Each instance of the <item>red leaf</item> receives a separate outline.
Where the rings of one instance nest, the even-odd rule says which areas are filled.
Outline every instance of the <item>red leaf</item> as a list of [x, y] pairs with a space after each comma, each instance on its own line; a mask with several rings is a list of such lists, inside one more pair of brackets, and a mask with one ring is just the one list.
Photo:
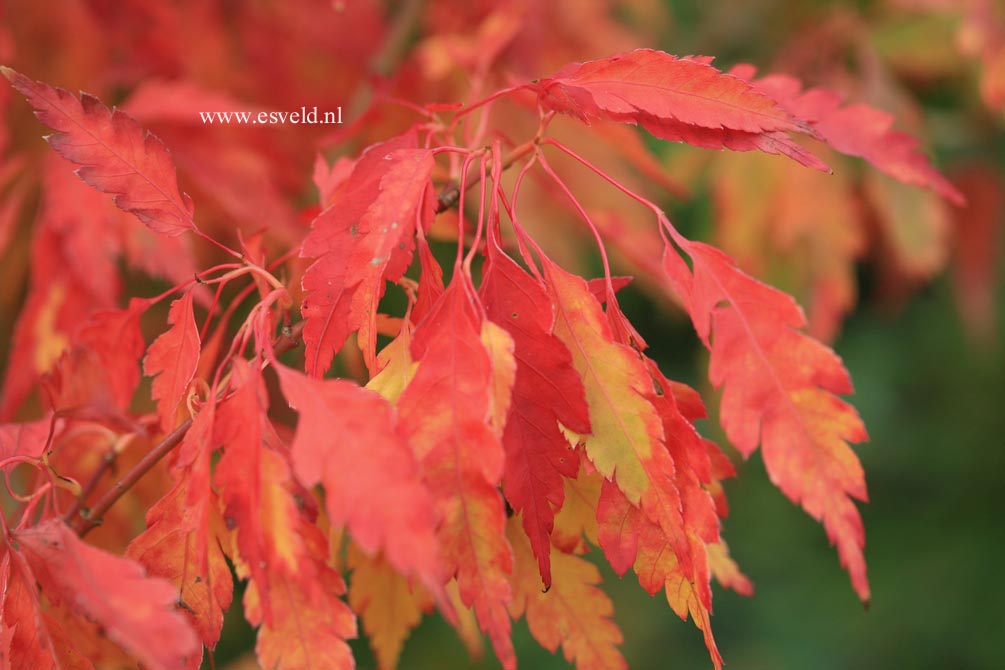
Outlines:
[[513, 555], [503, 533], [506, 517], [502, 498], [496, 488], [502, 479], [504, 452], [499, 438], [487, 425], [491, 412], [492, 364], [481, 338], [481, 322], [472, 299], [475, 290], [457, 266], [452, 282], [416, 330], [412, 351], [420, 366], [398, 402], [402, 426], [424, 467], [426, 485], [434, 494], [443, 519], [438, 536], [449, 575], [456, 574], [463, 603], [473, 606], [481, 628], [489, 634], [504, 669], [513, 670], [516, 662], [510, 635], [510, 619], [506, 609], [511, 593], [508, 578], [513, 566]]
[[168, 318], [171, 327], [157, 338], [150, 346], [143, 364], [144, 374], [155, 378], [152, 384], [152, 398], [157, 401], [161, 427], [166, 431], [172, 430], [177, 421], [177, 409], [198, 366], [201, 343], [194, 317], [192, 304], [194, 291], [187, 291], [182, 297], [172, 302]]
[[291, 530], [304, 539], [308, 558], [303, 567], [308, 580], [281, 573], [271, 573], [268, 586], [271, 616], [267, 615], [262, 598], [264, 585], [253, 577], [245, 593], [244, 604], [247, 619], [253, 625], [260, 626], [256, 644], [256, 652], [261, 667], [273, 670], [353, 670], [355, 663], [346, 640], [357, 636], [355, 615], [340, 597], [347, 591], [340, 574], [324, 563], [330, 550], [322, 533], [312, 525], [296, 519]]
[[[750, 82], [757, 90], [774, 99], [789, 112], [807, 121], [820, 138], [841, 153], [861, 157], [899, 181], [931, 189], [955, 204], [962, 205], [965, 201], [957, 188], [930, 165], [928, 160], [918, 149], [919, 141], [910, 135], [892, 129], [894, 117], [886, 112], [861, 103], [843, 106], [840, 95], [827, 89], [817, 87], [803, 92], [801, 83], [793, 77], [782, 75], [772, 75]], [[745, 80], [751, 80], [755, 72], [751, 66], [739, 66], [731, 71]]]
[[865, 537], [861, 519], [852, 499], [867, 500], [862, 467], [848, 443], [865, 441], [868, 435], [855, 409], [834, 395], [852, 392], [849, 374], [833, 350], [800, 332], [806, 320], [797, 304], [788, 296], [740, 272], [726, 255], [711, 246], [687, 240], [670, 228], [675, 241], [691, 257], [692, 271], [669, 244], [664, 255], [664, 267], [677, 292], [683, 297], [698, 334], [711, 352], [710, 377], [714, 385], [723, 389], [720, 419], [732, 443], [747, 456], [761, 443], [768, 476], [791, 499], [824, 524], [831, 541], [837, 545], [842, 564], [849, 570], [854, 588], [863, 601], [870, 599], [863, 550]]
[[585, 434], [591, 430], [582, 382], [572, 365], [572, 357], [565, 345], [551, 333], [554, 317], [548, 296], [544, 289], [494, 244], [490, 242], [488, 263], [481, 289], [487, 317], [506, 329], [513, 338], [517, 365], [511, 403], [503, 434], [503, 444], [505, 448], [504, 492], [512, 508], [522, 515], [523, 525], [538, 563], [545, 588], [551, 585], [550, 555], [555, 513], [561, 508], [565, 498], [563, 478], [575, 478], [579, 468], [578, 456], [560, 430], [559, 423], [576, 433]]
[[641, 49], [604, 59], [568, 66], [537, 84], [541, 103], [548, 108], [570, 114], [586, 122], [592, 117], [635, 123], [651, 119], [716, 130], [727, 129], [752, 133], [779, 131], [808, 131], [805, 127], [773, 100], [734, 76], [725, 74], [708, 64], [708, 59], [679, 58], [659, 51]]
[[429, 177], [433, 167], [432, 152], [416, 148], [415, 134], [411, 133], [370, 147], [357, 162], [344, 189], [313, 223], [311, 232], [302, 243], [301, 256], [317, 259], [305, 273], [302, 284], [307, 295], [301, 308], [305, 319], [306, 369], [309, 376], [320, 377], [327, 370], [334, 355], [352, 332], [359, 330], [361, 344], [369, 369], [376, 370], [376, 321], [377, 305], [385, 290], [385, 281], [397, 281], [409, 266], [414, 248], [414, 235], [417, 223], [426, 228], [433, 215], [436, 200]]
[[271, 622], [269, 575], [303, 573], [303, 578], [308, 579], [302, 565], [307, 559], [301, 536], [297, 531], [299, 526], [297, 508], [289, 491], [290, 475], [284, 456], [265, 445], [275, 438], [267, 416], [267, 397], [259, 365], [253, 365], [242, 359], [233, 359], [231, 363], [234, 393], [217, 407], [212, 441], [224, 445], [224, 453], [217, 465], [214, 479], [225, 506], [225, 522], [228, 528], [236, 530], [236, 544], [240, 558], [261, 590], [265, 619]]
[[617, 485], [631, 503], [638, 507], [674, 541], [674, 548], [686, 570], [690, 570], [689, 548], [685, 537], [679, 492], [674, 484], [674, 463], [667, 450], [661, 417], [647, 397], [653, 393], [650, 374], [636, 350], [622, 342], [612, 332], [610, 316], [619, 321], [617, 306], [610, 303], [606, 314], [589, 290], [584, 280], [563, 270], [547, 259], [543, 259], [546, 280], [556, 311], [556, 334], [571, 351], [573, 364], [583, 381], [592, 430], [584, 439], [586, 452], [591, 462], [604, 477]]
[[408, 576], [417, 575], [433, 593], [441, 592], [443, 579], [436, 544], [433, 500], [422, 483], [419, 468], [408, 444], [396, 427], [396, 418], [389, 403], [379, 395], [345, 380], [315, 380], [277, 363], [283, 393], [301, 415], [292, 447], [292, 458], [295, 475], [306, 488], [323, 482], [330, 521], [338, 526], [347, 525], [356, 543], [371, 555], [381, 549], [395, 569]]
[[40, 121], [57, 132], [47, 138], [51, 146], [67, 160], [82, 166], [77, 172], [78, 176], [95, 189], [114, 195], [115, 204], [123, 210], [134, 214], [154, 231], [170, 236], [176, 236], [196, 228], [193, 218], [193, 206], [190, 199], [178, 190], [176, 172], [168, 150], [158, 138], [144, 131], [130, 116], [118, 110], [110, 110], [96, 98], [84, 92], [78, 97], [65, 90], [34, 81], [10, 68], [0, 66], [0, 70], [33, 107]]
[[152, 670], [187, 668], [189, 658], [199, 653], [199, 641], [184, 617], [175, 607], [177, 594], [175, 587], [165, 580], [148, 577], [136, 562], [112, 555], [86, 544], [63, 521], [51, 520], [14, 534], [18, 546], [45, 594], [53, 601], [67, 603], [70, 607], [101, 625], [109, 638], [137, 657]]

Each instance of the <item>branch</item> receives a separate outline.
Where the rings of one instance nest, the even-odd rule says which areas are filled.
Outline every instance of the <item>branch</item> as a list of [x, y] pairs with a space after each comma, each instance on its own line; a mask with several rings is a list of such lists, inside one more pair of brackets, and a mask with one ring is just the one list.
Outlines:
[[[65, 522], [72, 524], [73, 529], [81, 538], [101, 523], [103, 517], [118, 500], [162, 459], [181, 443], [192, 424], [192, 419], [187, 419], [166, 436], [156, 445], [128, 472], [114, 483], [112, 487], [91, 507], [84, 506], [86, 496], [92, 491], [110, 463], [103, 461], [74, 506], [64, 517]], [[287, 332], [280, 335], [273, 346], [277, 356], [299, 345], [305, 322], [301, 320]], [[439, 192], [436, 212], [441, 213], [457, 204], [460, 196], [460, 185], [454, 184]], [[519, 159], [533, 152], [539, 144], [537, 137], [513, 149], [503, 160], [503, 169], [507, 169]], [[477, 173], [465, 184], [468, 189], [480, 182], [482, 174]]]
[[[163, 458], [182, 442], [192, 424], [191, 417], [183, 422], [165, 437], [122, 477], [91, 507], [74, 506], [77, 516], [72, 522], [72, 527], [79, 537], [83, 537], [94, 528], [101, 524], [104, 516], [113, 505]], [[275, 355], [279, 355], [298, 346], [305, 321], [300, 321], [278, 338], [274, 346]]]

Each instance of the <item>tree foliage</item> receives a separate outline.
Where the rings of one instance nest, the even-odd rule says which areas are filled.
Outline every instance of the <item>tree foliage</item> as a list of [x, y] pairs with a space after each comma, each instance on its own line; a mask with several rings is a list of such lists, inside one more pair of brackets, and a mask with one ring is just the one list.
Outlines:
[[[967, 199], [884, 109], [845, 96], [826, 83], [642, 47], [598, 2], [573, 26], [549, 3], [406, 3], [386, 17], [377, 3], [124, 3], [76, 2], [53, 16], [25, 4], [12, 26], [40, 21], [63, 36], [62, 54], [113, 44], [55, 71], [29, 47], [10, 55], [0, 102], [17, 132], [0, 134], [0, 252], [38, 192], [24, 302], [16, 315], [0, 401], [0, 466], [7, 477], [0, 570], [0, 657], [9, 668], [92, 668], [118, 663], [159, 670], [197, 667], [216, 646], [239, 579], [259, 661], [266, 668], [352, 668], [349, 640], [365, 631], [382, 668], [396, 667], [404, 642], [423, 616], [438, 613], [470, 641], [473, 620], [505, 669], [517, 667], [511, 622], [524, 616], [535, 640], [582, 670], [623, 669], [622, 635], [590, 552], [595, 548], [619, 575], [632, 571], [642, 587], [699, 627], [715, 668], [723, 664], [712, 633], [712, 581], [749, 595], [753, 587], [730, 557], [720, 529], [727, 507], [722, 482], [736, 473], [721, 446], [696, 430], [712, 388], [725, 438], [746, 458], [760, 447], [770, 481], [823, 526], [861, 601], [869, 602], [864, 529], [856, 503], [867, 500], [864, 472], [852, 447], [868, 438], [851, 400], [851, 376], [829, 344], [855, 301], [853, 265], [878, 238], [895, 246], [892, 263], [906, 285], [937, 270], [945, 247], [936, 229]], [[704, 394], [668, 376], [619, 304], [623, 270], [688, 318], [709, 355]], [[710, 150], [707, 167], [722, 219], [717, 240], [705, 241], [672, 223], [663, 203], [688, 191], [648, 150], [635, 125], [656, 139]], [[204, 114], [301, 107], [347, 111], [346, 125], [285, 127], [206, 122]], [[1002, 28], [976, 4], [970, 19], [984, 29], [983, 68], [1001, 68]], [[861, 230], [861, 193], [888, 227], [884, 237], [867, 239]], [[988, 106], [1002, 108], [1001, 92], [989, 74], [981, 91]], [[786, 268], [788, 294], [766, 282], [776, 268]], [[897, 206], [922, 214], [918, 223], [883, 214]], [[171, 25], [197, 31], [185, 41], [164, 37]], [[46, 126], [51, 153], [27, 139]], [[598, 256], [601, 276], [589, 277], [582, 258]], [[71, 93], [40, 78], [101, 93]]]

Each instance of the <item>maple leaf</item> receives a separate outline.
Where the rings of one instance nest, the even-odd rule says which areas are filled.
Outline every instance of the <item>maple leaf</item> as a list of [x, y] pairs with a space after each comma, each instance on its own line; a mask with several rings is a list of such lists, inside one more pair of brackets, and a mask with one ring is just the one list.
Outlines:
[[391, 405], [377, 393], [344, 380], [318, 380], [276, 363], [284, 395], [299, 412], [300, 419], [291, 449], [294, 472], [304, 486], [311, 487], [322, 481], [325, 487], [327, 510], [333, 524], [346, 525], [358, 545], [371, 554], [383, 549], [391, 564], [405, 575], [418, 575], [433, 593], [442, 594], [442, 578], [435, 533], [436, 522], [432, 497], [423, 484], [417, 462], [404, 436], [399, 432]]
[[928, 160], [918, 149], [919, 141], [909, 134], [891, 129], [895, 118], [886, 112], [862, 103], [843, 106], [841, 97], [831, 90], [820, 87], [803, 91], [801, 81], [786, 75], [771, 75], [754, 80], [755, 70], [751, 65], [740, 65], [729, 71], [736, 76], [751, 83], [757, 90], [772, 98], [791, 113], [806, 121], [818, 136], [834, 149], [844, 154], [861, 157], [899, 181], [932, 189], [954, 204], [961, 205], [965, 202], [962, 195], [956, 187], [930, 165]]
[[504, 327], [513, 338], [516, 373], [512, 385], [511, 402], [503, 433], [503, 443], [506, 453], [504, 473], [504, 493], [513, 510], [519, 512], [539, 565], [545, 588], [551, 584], [550, 555], [555, 513], [565, 501], [563, 478], [574, 478], [579, 468], [579, 458], [559, 429], [560, 424], [579, 434], [590, 433], [590, 421], [581, 380], [572, 365], [572, 358], [565, 344], [551, 333], [554, 317], [546, 290], [492, 242], [489, 246], [489, 260], [480, 290], [488, 318]]
[[863, 552], [864, 532], [861, 519], [851, 498], [866, 501], [866, 491], [862, 467], [847, 442], [863, 442], [868, 436], [856, 410], [836, 396], [852, 392], [850, 377], [836, 353], [801, 332], [806, 323], [802, 311], [790, 297], [742, 273], [723, 252], [704, 244], [687, 240], [666, 223], [672, 237], [692, 261], [690, 269], [668, 241], [663, 261], [668, 278], [684, 301], [699, 336], [711, 353], [709, 376], [714, 386], [724, 388], [719, 418], [730, 440], [745, 455], [750, 455], [760, 442], [768, 476], [790, 499], [801, 504], [811, 516], [822, 521], [861, 600], [869, 601], [869, 589]]
[[99, 623], [109, 638], [137, 657], [151, 670], [170, 670], [188, 667], [188, 660], [199, 653], [199, 641], [183, 615], [175, 608], [177, 592], [174, 586], [165, 580], [146, 576], [143, 569], [135, 562], [112, 555], [86, 544], [61, 520], [51, 520], [13, 534], [18, 546], [34, 577], [50, 600], [66, 603], [76, 611]]
[[514, 549], [515, 565], [512, 581], [514, 596], [510, 611], [515, 620], [525, 614], [530, 632], [543, 647], [554, 653], [561, 644], [567, 662], [574, 663], [577, 670], [625, 670], [628, 666], [617, 647], [623, 640], [621, 632], [610, 618], [615, 611], [612, 602], [597, 585], [601, 582], [600, 572], [595, 565], [580, 557], [558, 551], [553, 552], [555, 576], [549, 588], [542, 590], [536, 558], [518, 519], [514, 517], [507, 524], [507, 536]]
[[306, 322], [303, 335], [306, 346], [306, 370], [313, 378], [322, 376], [350, 333], [359, 330], [361, 345], [370, 369], [375, 370], [376, 324], [377, 304], [384, 293], [385, 281], [397, 281], [411, 263], [416, 226], [428, 227], [437, 203], [429, 177], [433, 167], [433, 155], [428, 149], [418, 149], [414, 132], [369, 147], [358, 160], [344, 187], [329, 206], [314, 220], [311, 231], [302, 244], [300, 256], [317, 259], [304, 274], [302, 285], [307, 295], [301, 308]]
[[[167, 579], [175, 586], [178, 600], [182, 604], [203, 644], [212, 650], [218, 641], [223, 624], [223, 614], [229, 608], [233, 595], [233, 583], [230, 571], [218, 542], [208, 525], [201, 522], [199, 507], [211, 504], [209, 499], [193, 506], [192, 501], [196, 480], [185, 476], [146, 514], [147, 530], [135, 538], [127, 549], [126, 555], [144, 565], [151, 576]], [[205, 550], [200, 552], [200, 545], [206, 545]], [[209, 497], [209, 491], [205, 489], [204, 494]]]
[[570, 64], [536, 84], [540, 102], [548, 108], [569, 114], [587, 122], [592, 117], [635, 123], [652, 120], [681, 124], [718, 131], [723, 129], [752, 133], [779, 131], [807, 132], [807, 128], [772, 99], [736, 77], [723, 73], [710, 65], [707, 58], [679, 58], [663, 52], [647, 49], [641, 49], [590, 62]]
[[630, 347], [616, 340], [599, 302], [590, 292], [584, 280], [566, 272], [550, 261], [544, 260], [545, 278], [556, 309], [555, 334], [565, 343], [572, 355], [573, 364], [583, 381], [593, 431], [584, 437], [586, 452], [592, 463], [603, 476], [617, 486], [633, 504], [638, 506], [675, 541], [674, 547], [685, 566], [690, 562], [687, 542], [682, 532], [684, 524], [679, 493], [673, 482], [674, 464], [665, 446], [662, 421], [656, 409], [646, 397], [652, 391], [649, 372], [637, 353]]
[[377, 658], [379, 670], [394, 670], [397, 666], [403, 645], [411, 630], [418, 626], [424, 612], [430, 611], [433, 606], [433, 600], [427, 591], [417, 584], [411, 584], [381, 556], [369, 556], [354, 545], [350, 545], [347, 562], [352, 572], [348, 593], [350, 607], [361, 617], [363, 627]]
[[481, 320], [473, 304], [474, 288], [458, 266], [453, 280], [417, 328], [411, 351], [420, 364], [398, 402], [402, 428], [423, 465], [426, 484], [434, 495], [443, 520], [437, 533], [449, 576], [455, 573], [464, 604], [473, 605], [481, 628], [488, 633], [503, 667], [512, 670], [516, 663], [510, 635], [510, 620], [505, 608], [511, 597], [508, 575], [512, 570], [512, 552], [504, 536], [505, 514], [503, 500], [496, 488], [502, 480], [504, 453], [500, 438], [487, 424], [492, 411], [493, 363], [481, 339]]
[[634, 570], [642, 587], [652, 595], [663, 589], [672, 609], [685, 621], [690, 614], [696, 626], [702, 631], [706, 646], [717, 670], [722, 667], [722, 659], [712, 634], [709, 617], [711, 612], [710, 575], [704, 544], [692, 534], [688, 539], [690, 543], [689, 554], [695, 558], [686, 570], [678, 560], [677, 553], [663, 529], [651, 521], [615, 486], [605, 480], [597, 510], [599, 544], [615, 571], [622, 574], [630, 568]]
[[67, 160], [82, 166], [77, 172], [81, 179], [97, 190], [114, 195], [115, 204], [120, 208], [135, 215], [155, 232], [174, 237], [195, 228], [192, 200], [178, 190], [176, 172], [168, 150], [156, 136], [145, 132], [131, 117], [119, 110], [110, 110], [96, 98], [84, 92], [78, 97], [65, 90], [35, 81], [9, 68], [0, 66], [0, 71], [34, 108], [40, 121], [57, 132], [48, 138], [50, 145]]
[[183, 399], [184, 394], [198, 367], [201, 344], [193, 313], [193, 291], [187, 291], [182, 297], [172, 302], [167, 322], [172, 326], [157, 338], [150, 346], [143, 363], [144, 375], [154, 377], [151, 396], [158, 404], [158, 412], [163, 430], [170, 430], [176, 422], [178, 407]]
[[256, 643], [256, 652], [261, 666], [275, 670], [352, 670], [355, 666], [351, 650], [345, 641], [357, 635], [356, 618], [340, 597], [346, 592], [345, 584], [340, 575], [322, 561], [328, 554], [327, 542], [318, 528], [301, 520], [295, 520], [291, 530], [303, 538], [308, 558], [301, 564], [304, 574], [296, 576], [282, 573], [270, 573], [268, 586], [270, 616], [266, 613], [262, 593], [263, 585], [253, 576], [245, 593], [244, 604], [247, 619], [253, 625], [260, 626]]
[[309, 576], [305, 566], [309, 559], [299, 529], [297, 505], [289, 491], [290, 473], [284, 456], [266, 444], [277, 442], [266, 414], [267, 402], [260, 367], [241, 359], [231, 361], [234, 393], [217, 407], [212, 439], [215, 444], [222, 444], [225, 450], [216, 467], [214, 479], [225, 507], [225, 524], [236, 532], [236, 544], [240, 559], [245, 563], [261, 595], [261, 605], [266, 622], [272, 623], [270, 578], [294, 574], [309, 584]]

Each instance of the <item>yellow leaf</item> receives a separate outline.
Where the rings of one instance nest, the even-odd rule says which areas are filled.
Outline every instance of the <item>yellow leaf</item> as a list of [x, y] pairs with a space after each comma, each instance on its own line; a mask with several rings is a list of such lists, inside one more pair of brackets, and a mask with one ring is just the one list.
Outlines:
[[510, 606], [511, 615], [516, 619], [525, 614], [531, 634], [543, 647], [554, 653], [561, 644], [566, 661], [575, 664], [577, 670], [617, 670], [628, 667], [617, 647], [623, 640], [621, 632], [610, 618], [614, 612], [613, 605], [605, 593], [597, 587], [601, 580], [600, 572], [595, 565], [578, 556], [554, 550], [551, 554], [553, 577], [550, 590], [543, 590], [537, 561], [518, 517], [511, 517], [507, 525], [507, 535], [514, 549], [515, 565], [512, 580], [514, 598]]
[[377, 659], [379, 670], [394, 670], [397, 666], [404, 643], [411, 631], [420, 623], [423, 613], [432, 610], [433, 601], [428, 592], [417, 583], [412, 585], [379, 555], [371, 557], [354, 545], [350, 545], [348, 553], [348, 564], [352, 571], [348, 597], [351, 608], [360, 616], [363, 628]]

